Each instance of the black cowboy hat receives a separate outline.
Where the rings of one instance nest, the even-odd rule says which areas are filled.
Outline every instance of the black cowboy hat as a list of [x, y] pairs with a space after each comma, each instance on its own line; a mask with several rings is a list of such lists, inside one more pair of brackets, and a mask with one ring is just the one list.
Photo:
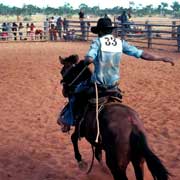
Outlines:
[[91, 32], [95, 34], [97, 34], [101, 31], [100, 30], [110, 29], [109, 30], [111, 29], [112, 31], [115, 27], [112, 26], [112, 23], [110, 18], [100, 18], [97, 23], [97, 26], [91, 27]]

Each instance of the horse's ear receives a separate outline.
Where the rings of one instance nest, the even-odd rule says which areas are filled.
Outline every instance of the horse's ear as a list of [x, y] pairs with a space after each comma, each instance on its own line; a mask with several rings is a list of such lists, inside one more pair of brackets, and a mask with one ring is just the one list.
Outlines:
[[76, 59], [76, 63], [80, 62], [79, 61], [79, 56], [77, 55], [75, 55]]
[[60, 56], [59, 55], [59, 60], [60, 64], [64, 64], [64, 59]]

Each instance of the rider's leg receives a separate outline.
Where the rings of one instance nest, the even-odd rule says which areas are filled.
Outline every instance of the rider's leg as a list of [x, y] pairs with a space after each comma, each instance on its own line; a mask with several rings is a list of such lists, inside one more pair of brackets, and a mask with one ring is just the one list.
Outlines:
[[62, 132], [68, 132], [70, 130], [70, 126], [75, 124], [73, 114], [74, 98], [75, 97], [70, 97], [69, 100], [68, 104], [65, 106], [60, 115], [58, 119], [58, 124], [61, 125], [62, 125]]

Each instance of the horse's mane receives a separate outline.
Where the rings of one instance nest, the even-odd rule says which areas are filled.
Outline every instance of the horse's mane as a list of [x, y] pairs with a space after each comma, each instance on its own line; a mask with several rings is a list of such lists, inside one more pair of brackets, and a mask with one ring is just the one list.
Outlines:
[[75, 54], [73, 55], [68, 56], [70, 57], [63, 58], [60, 56], [59, 55], [59, 60], [62, 65], [64, 65], [68, 63], [73, 64], [77, 64], [79, 61], [79, 56]]
[[[79, 61], [78, 56], [72, 55], [67, 58], [63, 59], [63, 60], [61, 64], [63, 64], [64, 65], [62, 69], [61, 71], [61, 75], [63, 76], [62, 82], [67, 83], [65, 84], [69, 84], [76, 78], [78, 79], [74, 82], [73, 86], [74, 85], [76, 85], [83, 81], [84, 81], [90, 78], [91, 74], [91, 73], [87, 67], [86, 66], [84, 62], [84, 60], [80, 60]], [[64, 73], [67, 69], [68, 68], [69, 68], [68, 72], [64, 77], [63, 75], [63, 71]], [[65, 65], [67, 63], [71, 64], [67, 67]], [[80, 77], [77, 78], [77, 76], [78, 76]], [[78, 75], [81, 74], [80, 76]]]
[[76, 78], [76, 76], [80, 74], [78, 73], [82, 73], [79, 78], [80, 79], [76, 81], [79, 83], [88, 79], [91, 77], [91, 73], [89, 69], [88, 69], [86, 64], [85, 66], [84, 60], [80, 60], [79, 62], [74, 69], [74, 75]]

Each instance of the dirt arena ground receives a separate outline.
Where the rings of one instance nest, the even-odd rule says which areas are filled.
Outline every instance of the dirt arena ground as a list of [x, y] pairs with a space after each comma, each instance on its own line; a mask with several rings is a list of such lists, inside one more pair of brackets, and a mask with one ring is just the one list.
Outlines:
[[[101, 179], [106, 180], [112, 180], [111, 174], [103, 168], [95, 161], [92, 172], [87, 176], [84, 172], [80, 171], [74, 158], [72, 145], [70, 139], [70, 134], [62, 134], [56, 121], [59, 112], [67, 100], [61, 95], [61, 87], [59, 83], [61, 77], [59, 73], [61, 67], [58, 60], [59, 55], [64, 56], [77, 53], [82, 59], [88, 49], [89, 43], [74, 43], [63, 42], [53, 43], [47, 42], [43, 43], [37, 42], [34, 43], [1, 43], [0, 46], [0, 143], [0, 180], [97, 180]], [[134, 108], [139, 114], [147, 131], [149, 143], [154, 152], [156, 153], [173, 175], [172, 180], [180, 180], [180, 77], [180, 53], [164, 51], [150, 50], [156, 54], [173, 57], [176, 61], [175, 66], [161, 62], [151, 62], [143, 61], [124, 55], [121, 65], [121, 89], [125, 91], [124, 98], [124, 103]], [[85, 160], [90, 163], [92, 155], [90, 145], [84, 140], [80, 140], [80, 149]], [[130, 180], [134, 180], [134, 176], [131, 164], [128, 168], [128, 176]], [[146, 167], [145, 172], [146, 180], [153, 180]]]

